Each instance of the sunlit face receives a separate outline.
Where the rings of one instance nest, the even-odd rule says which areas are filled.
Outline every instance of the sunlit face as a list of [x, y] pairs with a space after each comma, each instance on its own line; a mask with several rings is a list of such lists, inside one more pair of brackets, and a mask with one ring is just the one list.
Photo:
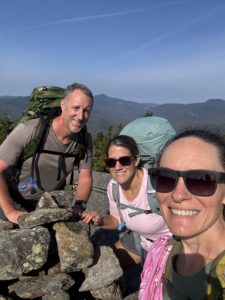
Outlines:
[[86, 124], [89, 118], [92, 107], [92, 99], [83, 92], [82, 90], [76, 89], [64, 100], [63, 99], [61, 103], [62, 115], [67, 128], [70, 133], [75, 133], [80, 131], [82, 127]]
[[[133, 157], [129, 166], [122, 166], [119, 161], [117, 161], [115, 167], [111, 168], [109, 168], [109, 170], [112, 176], [121, 186], [126, 187], [124, 188], [129, 187], [129, 186], [133, 179], [136, 173], [137, 167], [139, 163], [140, 158], [138, 157]], [[124, 147], [112, 145], [109, 149], [108, 152], [108, 157], [111, 158], [117, 159], [123, 156], [131, 156], [131, 154], [130, 150]]]
[[[172, 192], [166, 193], [157, 192], [156, 194], [160, 204], [162, 213], [169, 228], [173, 234], [182, 237], [191, 237], [198, 236], [202, 234], [212, 232], [219, 226], [224, 223], [222, 215], [222, 206], [225, 201], [225, 184], [219, 183], [216, 191], [212, 196], [204, 197], [196, 196], [190, 193], [185, 186], [182, 176], [180, 177], [176, 187]], [[164, 167], [181, 171], [197, 169], [204, 169], [225, 172], [219, 158], [219, 153], [216, 147], [196, 137], [184, 137], [170, 144], [163, 154], [160, 163], [160, 167]]]

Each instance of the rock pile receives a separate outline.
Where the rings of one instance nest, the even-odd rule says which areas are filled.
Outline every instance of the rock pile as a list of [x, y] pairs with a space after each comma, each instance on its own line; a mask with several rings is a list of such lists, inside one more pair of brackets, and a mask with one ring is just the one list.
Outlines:
[[[71, 192], [61, 191], [56, 191], [49, 193], [45, 193], [39, 202], [35, 211], [18, 218], [19, 226], [15, 227], [10, 222], [0, 221], [0, 299], [42, 299], [47, 300], [51, 299], [62, 300], [72, 299], [83, 300], [95, 299], [110, 300], [121, 300], [122, 296], [118, 282], [124, 274], [112, 249], [113, 242], [118, 238], [117, 233], [104, 230], [98, 230], [93, 226], [86, 225], [75, 219], [70, 208], [73, 198]], [[108, 213], [108, 204], [105, 188], [110, 176], [106, 174], [96, 179], [88, 206], [90, 210], [96, 209], [103, 215]]]

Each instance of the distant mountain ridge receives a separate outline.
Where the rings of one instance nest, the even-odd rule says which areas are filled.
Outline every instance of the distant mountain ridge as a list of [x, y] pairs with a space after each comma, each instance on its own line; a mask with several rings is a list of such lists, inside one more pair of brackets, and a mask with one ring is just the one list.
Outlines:
[[[98, 132], [107, 130], [111, 125], [115, 127], [120, 124], [123, 126], [129, 122], [139, 117], [142, 117], [147, 111], [151, 111], [154, 115], [163, 117], [169, 120], [176, 130], [180, 130], [183, 128], [193, 126], [198, 126], [212, 128], [218, 128], [225, 132], [225, 100], [221, 99], [210, 99], [204, 102], [198, 103], [184, 104], [170, 103], [166, 104], [146, 103], [140, 103], [124, 100], [117, 98], [110, 97], [103, 94], [94, 96], [94, 108], [88, 123], [88, 130], [93, 134]], [[18, 118], [27, 107], [29, 100], [29, 96], [25, 97], [19, 96], [0, 96], [0, 118], [3, 114], [8, 113], [12, 119]]]

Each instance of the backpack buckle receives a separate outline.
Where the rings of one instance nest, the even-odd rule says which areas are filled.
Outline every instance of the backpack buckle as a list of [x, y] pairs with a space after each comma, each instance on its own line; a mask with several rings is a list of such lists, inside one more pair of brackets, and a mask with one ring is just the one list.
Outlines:
[[144, 210], [144, 213], [147, 214], [151, 214], [152, 212], [152, 210]]

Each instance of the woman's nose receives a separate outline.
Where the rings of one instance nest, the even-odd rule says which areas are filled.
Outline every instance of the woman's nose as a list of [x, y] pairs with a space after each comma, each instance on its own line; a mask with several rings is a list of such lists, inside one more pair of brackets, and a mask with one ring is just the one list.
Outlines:
[[115, 169], [121, 169], [123, 167], [120, 163], [119, 160], [117, 160], [115, 165]]
[[192, 196], [192, 195], [188, 190], [186, 186], [182, 177], [179, 177], [177, 184], [173, 191], [171, 192], [173, 200], [176, 202], [181, 202], [185, 200], [189, 200]]

